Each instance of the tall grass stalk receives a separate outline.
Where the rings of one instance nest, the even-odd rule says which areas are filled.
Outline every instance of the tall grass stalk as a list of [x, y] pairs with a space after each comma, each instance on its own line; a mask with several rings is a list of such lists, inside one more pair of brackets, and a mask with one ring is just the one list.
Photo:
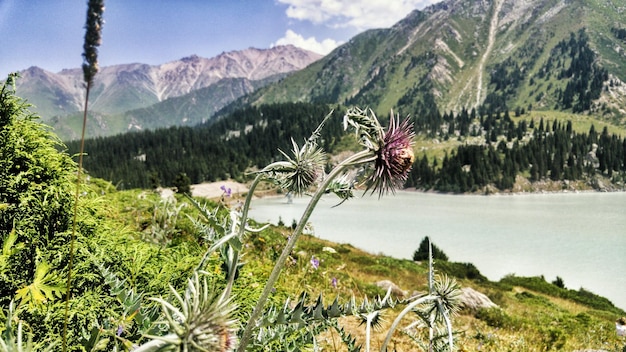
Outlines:
[[70, 241], [70, 248], [66, 289], [64, 327], [63, 326], [62, 347], [63, 352], [67, 350], [67, 332], [69, 316], [69, 303], [71, 296], [72, 272], [78, 208], [80, 189], [82, 178], [82, 170], [84, 150], [84, 145], [90, 89], [93, 83], [93, 79], [98, 71], [97, 48], [101, 43], [101, 31], [103, 23], [104, 0], [89, 0], [85, 26], [86, 30], [84, 44], [84, 51], [83, 55], [84, 61], [83, 66], [84, 80], [86, 85], [86, 89], [80, 147], [76, 181], [76, 189], [74, 203], [74, 209], [72, 229]]

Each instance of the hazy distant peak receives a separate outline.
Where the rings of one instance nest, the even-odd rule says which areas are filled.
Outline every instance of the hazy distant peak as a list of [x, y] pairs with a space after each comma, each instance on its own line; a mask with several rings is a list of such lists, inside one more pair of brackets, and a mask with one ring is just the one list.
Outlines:
[[[212, 58], [206, 58], [193, 54], [177, 60], [157, 65], [150, 65], [143, 63], [129, 63], [102, 67], [95, 77], [91, 100], [92, 104], [91, 109], [101, 113], [119, 113], [149, 106], [169, 98], [176, 97], [210, 86], [225, 78], [244, 78], [252, 81], [265, 79], [280, 74], [284, 74], [301, 69], [323, 56], [289, 45], [264, 49], [250, 48], [236, 51], [224, 52]], [[18, 80], [18, 93], [35, 105], [35, 110], [45, 118], [81, 110], [84, 93], [82, 70], [78, 68], [65, 69], [58, 73], [53, 73], [34, 66], [22, 71], [22, 78]]]

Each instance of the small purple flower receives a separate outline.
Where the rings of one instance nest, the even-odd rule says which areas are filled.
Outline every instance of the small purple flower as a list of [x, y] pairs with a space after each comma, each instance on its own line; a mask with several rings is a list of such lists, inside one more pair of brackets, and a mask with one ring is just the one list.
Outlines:
[[230, 188], [228, 188], [224, 185], [223, 184], [220, 188], [223, 192], [223, 193], [226, 197], [230, 197], [232, 193], [232, 189]]
[[319, 259], [315, 258], [313, 255], [310, 261], [312, 267], [316, 270], [319, 268], [320, 263]]
[[123, 326], [121, 325], [119, 325], [116, 332], [116, 336], [119, 336], [117, 337], [121, 336], [121, 335], [123, 332]]
[[334, 276], [331, 280], [331, 285], [334, 287], [332, 288], [337, 288], [338, 282], [337, 278], [335, 277]]

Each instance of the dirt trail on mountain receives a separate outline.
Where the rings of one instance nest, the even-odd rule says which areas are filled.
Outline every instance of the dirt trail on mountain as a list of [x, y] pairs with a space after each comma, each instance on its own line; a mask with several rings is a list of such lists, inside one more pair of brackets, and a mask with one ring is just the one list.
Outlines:
[[487, 47], [483, 53], [478, 65], [474, 70], [471, 78], [467, 82], [457, 97], [461, 98], [465, 96], [466, 92], [470, 91], [467, 96], [467, 100], [458, 99], [457, 103], [453, 109], [458, 111], [459, 107], [458, 105], [461, 101], [470, 102], [472, 98], [472, 94], [470, 87], [475, 84], [476, 90], [476, 99], [474, 107], [478, 107], [482, 103], [483, 81], [483, 73], [486, 60], [491, 54], [497, 31], [499, 20], [499, 16], [501, 9], [503, 0], [494, 0], [494, 11], [490, 23]]
[[487, 59], [491, 53], [495, 39], [496, 34], [499, 21], [499, 15], [501, 10], [502, 4], [502, 0], [494, 0], [494, 12], [491, 19], [490, 23], [488, 40], [488, 44], [486, 49], [481, 59], [478, 67], [476, 105], [477, 108], [482, 101], [483, 81], [483, 77], [484, 66]]

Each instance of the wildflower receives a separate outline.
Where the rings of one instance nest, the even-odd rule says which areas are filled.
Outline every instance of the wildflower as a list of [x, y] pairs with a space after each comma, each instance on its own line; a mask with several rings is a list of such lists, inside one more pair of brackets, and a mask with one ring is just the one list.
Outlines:
[[331, 284], [333, 288], [337, 288], [338, 284], [338, 279], [335, 277], [334, 276], [331, 280]]
[[371, 189], [373, 194], [377, 190], [380, 196], [391, 191], [392, 193], [406, 181], [408, 174], [415, 159], [413, 151], [413, 139], [415, 135], [414, 131], [409, 119], [399, 122], [392, 111], [389, 128], [383, 134], [378, 144], [378, 148], [375, 150], [376, 158], [374, 162], [374, 171], [367, 180], [368, 185], [366, 191]]
[[318, 259], [313, 256], [312, 255], [310, 262], [313, 269], [317, 270], [319, 267], [320, 263], [319, 259]]
[[373, 193], [378, 191], [380, 197], [389, 191], [393, 192], [405, 182], [414, 159], [413, 146], [415, 133], [409, 119], [400, 122], [391, 110], [390, 124], [387, 130], [383, 129], [373, 111], [355, 108], [349, 110], [344, 117], [344, 129], [351, 125], [355, 128], [360, 144], [374, 155], [360, 162], [374, 162], [374, 170], [367, 180], [366, 192], [371, 189]]
[[224, 185], [223, 184], [220, 188], [223, 192], [223, 196], [230, 197], [232, 193], [232, 189], [230, 188], [228, 188]]
[[116, 332], [116, 336], [118, 336], [118, 337], [122, 335], [123, 331], [123, 327], [122, 325], [118, 325], [117, 331]]

